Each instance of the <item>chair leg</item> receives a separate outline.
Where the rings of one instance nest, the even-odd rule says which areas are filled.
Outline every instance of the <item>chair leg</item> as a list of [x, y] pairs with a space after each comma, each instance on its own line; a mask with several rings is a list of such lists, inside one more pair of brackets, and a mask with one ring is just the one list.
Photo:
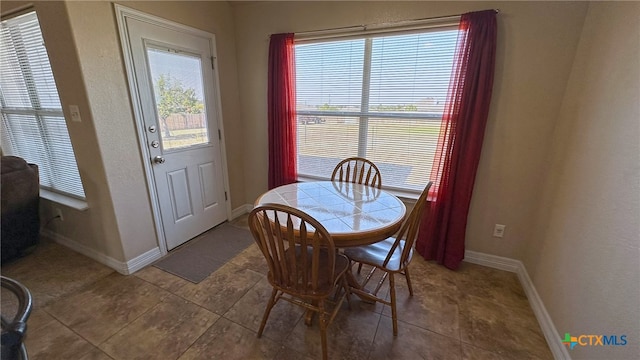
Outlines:
[[348, 284], [345, 276], [343, 276], [342, 279], [342, 286], [345, 292], [345, 294], [347, 301], [349, 310], [351, 310], [352, 309], [350, 299], [350, 293], [349, 284]]
[[404, 273], [409, 291], [410, 296], [413, 296], [413, 291], [411, 282], [410, 278], [409, 269], [407, 268], [406, 267]]
[[363, 288], [368, 284], [376, 270], [376, 267], [372, 265], [371, 269], [363, 281], [360, 285]]
[[321, 336], [322, 356], [323, 360], [327, 360], [328, 356], [327, 355], [327, 340], [326, 335], [327, 323], [325, 311], [324, 306], [324, 300], [321, 300], [318, 306], [319, 308], [319, 317]]
[[374, 295], [378, 295], [377, 294], [383, 284], [385, 280], [388, 275], [388, 273], [386, 272], [384, 272], [383, 275], [379, 281], [374, 291], [373, 292]]
[[335, 302], [339, 299], [340, 295], [340, 288], [342, 288], [342, 283], [338, 283], [334, 288], [334, 292], [333, 301]]
[[397, 319], [396, 301], [395, 284], [394, 273], [389, 273], [390, 290], [391, 304], [392, 315], [393, 331], [393, 336], [397, 336], [398, 332]]
[[274, 288], [271, 295], [270, 299], [265, 310], [258, 334], [258, 338], [260, 338], [262, 334], [268, 318], [270, 312], [275, 304], [275, 299], [277, 294], [277, 290]]

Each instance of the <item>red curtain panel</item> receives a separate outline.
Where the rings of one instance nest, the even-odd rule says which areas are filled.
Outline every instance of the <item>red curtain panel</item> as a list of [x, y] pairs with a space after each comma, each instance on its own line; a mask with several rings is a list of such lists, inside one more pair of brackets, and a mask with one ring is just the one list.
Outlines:
[[434, 260], [450, 269], [457, 269], [464, 257], [467, 217], [484, 136], [491, 98], [494, 74], [497, 31], [496, 14], [495, 10], [487, 10], [462, 14], [459, 26], [459, 34], [451, 79], [441, 127], [438, 147], [434, 161], [432, 177], [435, 181], [434, 194], [435, 198], [429, 204], [430, 208], [425, 214], [415, 248], [426, 260]]
[[296, 107], [294, 33], [271, 35], [269, 51], [268, 86], [268, 114], [269, 162], [268, 185], [270, 189], [297, 181], [296, 157]]

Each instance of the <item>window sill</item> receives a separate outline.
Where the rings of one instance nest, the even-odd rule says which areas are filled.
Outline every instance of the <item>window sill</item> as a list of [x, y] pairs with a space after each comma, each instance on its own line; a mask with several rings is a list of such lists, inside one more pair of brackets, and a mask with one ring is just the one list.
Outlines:
[[77, 199], [43, 189], [40, 189], [40, 197], [59, 204], [81, 211], [89, 209], [88, 203], [86, 201]]
[[[396, 196], [402, 200], [409, 203], [414, 203], [419, 198], [420, 194], [415, 192], [399, 190], [400, 189], [383, 189], [383, 190]], [[325, 179], [312, 177], [308, 176], [298, 176], [298, 182], [321, 181], [329, 181], [329, 179]]]

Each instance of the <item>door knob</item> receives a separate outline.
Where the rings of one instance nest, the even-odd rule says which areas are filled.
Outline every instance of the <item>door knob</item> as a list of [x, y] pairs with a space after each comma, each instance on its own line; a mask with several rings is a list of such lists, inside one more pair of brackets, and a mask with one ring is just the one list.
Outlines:
[[158, 164], [162, 164], [166, 161], [164, 157], [160, 156], [155, 156], [153, 159], [154, 163]]

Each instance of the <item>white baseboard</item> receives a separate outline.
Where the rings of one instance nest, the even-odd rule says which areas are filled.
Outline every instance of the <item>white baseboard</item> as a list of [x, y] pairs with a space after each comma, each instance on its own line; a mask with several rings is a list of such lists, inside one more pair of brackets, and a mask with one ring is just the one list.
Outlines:
[[517, 273], [520, 266], [524, 267], [520, 261], [508, 258], [472, 251], [466, 249], [464, 261], [467, 262], [485, 266], [498, 269]]
[[231, 220], [233, 220], [240, 216], [241, 216], [247, 213], [251, 212], [254, 206], [250, 204], [246, 204], [232, 210], [231, 217], [230, 221]]
[[126, 275], [135, 273], [137, 271], [151, 264], [162, 257], [162, 255], [159, 247], [156, 247], [138, 256], [131, 260], [127, 261], [126, 266], [126, 271], [127, 271]]
[[476, 264], [498, 269], [516, 273], [523, 288], [548, 344], [555, 359], [564, 360], [570, 360], [571, 358], [566, 347], [562, 342], [561, 337], [534, 286], [523, 263], [517, 260], [493, 255], [467, 250], [464, 261]]
[[124, 275], [129, 275], [152, 263], [161, 257], [160, 249], [156, 247], [125, 263], [103, 254], [91, 248], [77, 242], [64, 236], [47, 229], [44, 229], [40, 231], [42, 235], [51, 239], [58, 243], [107, 266]]

